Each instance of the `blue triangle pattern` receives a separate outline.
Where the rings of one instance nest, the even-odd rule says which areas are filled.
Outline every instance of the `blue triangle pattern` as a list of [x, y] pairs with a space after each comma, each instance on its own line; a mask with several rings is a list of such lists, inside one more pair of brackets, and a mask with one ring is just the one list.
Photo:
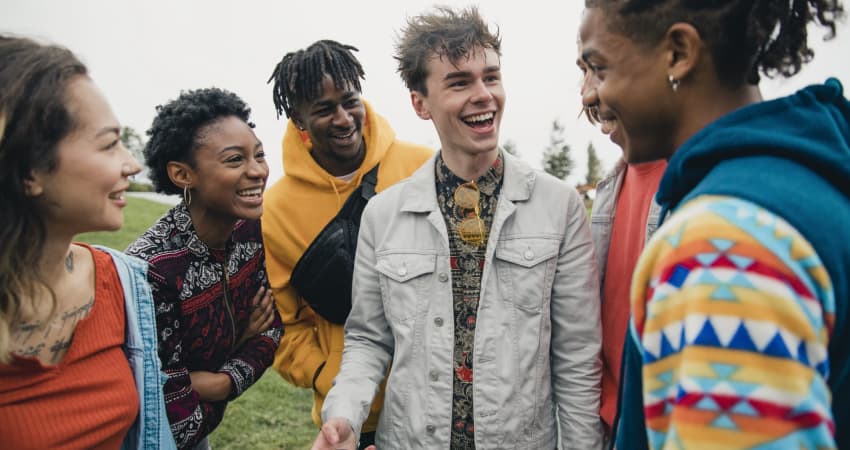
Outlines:
[[664, 333], [660, 333], [661, 335], [661, 341], [659, 354], [657, 358], [661, 359], [670, 355], [677, 352], [677, 349], [674, 349]]
[[701, 253], [696, 255], [696, 259], [705, 267], [709, 267], [717, 260], [720, 255], [719, 253], [716, 253]]
[[749, 402], [743, 400], [737, 404], [729, 411], [736, 414], [744, 415], [752, 417], [756, 417], [760, 415], [752, 406]]
[[750, 266], [753, 263], [754, 259], [738, 255], [731, 254], [726, 256], [736, 265], [736, 267], [743, 270]]
[[719, 340], [717, 335], [710, 321], [706, 320], [701, 330], [694, 340], [693, 344], [706, 346], [713, 347], [723, 347]]
[[750, 289], [755, 289], [755, 287], [747, 277], [747, 276], [740, 272], [735, 274], [729, 282], [730, 284], [738, 287], [742, 287]]
[[738, 381], [727, 381], [731, 386], [734, 390], [737, 396], [743, 398], [749, 398], [752, 393], [762, 385], [755, 383], [744, 382]]
[[656, 376], [656, 379], [669, 386], [672, 382], [673, 380], [673, 370], [668, 370]]
[[698, 282], [699, 284], [716, 285], [722, 283], [714, 274], [711, 270], [702, 270]]
[[667, 433], [655, 431], [654, 430], [647, 428], [648, 437], [651, 444], [653, 450], [662, 450], [665, 445], [667, 437]]
[[717, 250], [721, 252], [725, 252], [735, 244], [735, 241], [726, 239], [711, 239], [710, 242]]
[[763, 351], [767, 355], [791, 359], [794, 359], [791, 354], [784, 342], [779, 333], [776, 333]]
[[825, 359], [825, 360], [817, 364], [816, 363], [815, 369], [821, 374], [825, 377], [827, 377], [829, 373], [829, 366], [828, 359]]
[[809, 366], [810, 364], [808, 357], [807, 350], [806, 341], [802, 339], [798, 346], [797, 353], [797, 360], [804, 364], [804, 365]]
[[666, 239], [670, 245], [674, 248], [678, 247], [685, 229], [685, 227], [683, 224], [676, 232], [667, 236]]
[[714, 411], [716, 412], [721, 410], [719, 406], [710, 396], [706, 395], [699, 401], [695, 405], [695, 407], [700, 410], [709, 411]]
[[700, 377], [694, 377], [690, 380], [694, 382], [700, 387], [699, 392], [706, 393], [711, 392], [720, 381], [714, 378]]
[[737, 430], [738, 428], [737, 426], [731, 419], [727, 414], [721, 414], [713, 421], [711, 425], [715, 427], [727, 429]]
[[739, 369], [739, 366], [737, 365], [718, 363], [709, 363], [709, 365], [712, 369], [721, 379], [726, 380], [735, 372]]
[[687, 393], [680, 384], [677, 387], [676, 397], [676, 401], [677, 403], [681, 401], [681, 400]]
[[727, 284], [724, 284], [715, 289], [710, 298], [714, 300], [737, 301], [737, 297], [731, 290]]
[[743, 322], [739, 326], [729, 343], [728, 348], [736, 349], [744, 351], [758, 352], [758, 349], [750, 336], [749, 332]]

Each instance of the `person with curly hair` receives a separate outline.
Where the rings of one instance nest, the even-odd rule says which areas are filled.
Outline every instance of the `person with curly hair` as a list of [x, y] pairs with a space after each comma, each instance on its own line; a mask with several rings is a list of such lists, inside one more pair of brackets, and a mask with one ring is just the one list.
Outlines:
[[342, 365], [321, 411], [325, 422], [313, 445], [314, 450], [353, 449], [373, 395], [387, 371], [386, 394], [376, 436], [377, 449], [600, 449], [603, 437], [599, 420], [600, 342], [598, 282], [585, 206], [573, 186], [535, 169], [499, 148], [499, 134], [507, 96], [502, 76], [501, 39], [474, 7], [458, 9], [439, 7], [409, 19], [395, 46], [399, 72], [409, 90], [413, 109], [419, 118], [431, 121], [440, 139], [441, 149], [408, 179], [373, 197], [363, 212], [354, 270], [353, 307], [346, 323]]
[[[303, 49], [287, 53], [276, 66], [270, 80], [273, 84], [273, 99], [278, 115], [284, 114], [289, 118], [282, 145], [284, 176], [270, 188], [264, 200], [263, 232], [271, 287], [286, 328], [275, 362], [275, 367], [284, 379], [297, 386], [313, 390], [312, 420], [318, 427], [322, 424], [320, 414], [323, 402], [339, 369], [343, 347], [343, 324], [351, 304], [351, 265], [336, 273], [326, 275], [331, 280], [309, 280], [323, 285], [346, 285], [337, 292], [315, 292], [297, 289], [292, 277], [295, 266], [305, 267], [302, 257], [315, 240], [317, 246], [324, 241], [318, 238], [326, 225], [346, 208], [346, 203], [357, 198], [370, 183], [378, 193], [411, 174], [433, 153], [430, 149], [398, 140], [388, 121], [376, 112], [362, 96], [360, 81], [364, 76], [364, 70], [354, 54], [356, 47], [329, 40], [320, 40]], [[383, 398], [381, 389], [363, 429], [361, 447], [372, 443]], [[375, 172], [376, 183], [368, 180], [370, 172]], [[353, 252], [347, 258], [353, 261]]]
[[68, 48], [0, 34], [0, 218], [0, 392], [0, 441], [3, 448], [173, 449], [175, 444], [168, 427], [161, 384], [160, 362], [157, 356], [153, 298], [146, 282], [145, 263], [115, 250], [73, 242], [78, 233], [120, 229], [124, 222], [125, 194], [132, 176], [142, 168], [120, 141], [120, 125], [106, 99], [91, 79], [85, 66]]
[[144, 152], [156, 191], [168, 194], [183, 193], [183, 201], [169, 211], [127, 248], [126, 252], [149, 262], [148, 278], [156, 305], [160, 356], [167, 379], [164, 387], [168, 417], [177, 446], [182, 449], [208, 448], [207, 437], [221, 421], [227, 404], [256, 382], [271, 363], [282, 334], [282, 326], [267, 281], [260, 221], [263, 195], [268, 173], [263, 147], [249, 122], [250, 108], [235, 94], [215, 88], [184, 91], [178, 98], [158, 107]]
[[850, 448], [850, 328], [848, 322], [850, 291], [850, 166], [850, 107], [839, 81], [833, 78], [777, 100], [763, 100], [758, 85], [761, 75], [791, 77], [814, 56], [807, 41], [809, 24], [823, 25], [833, 35], [844, 8], [838, 0], [731, 0], [708, 2], [673, 0], [586, 0], [580, 35], [581, 58], [588, 70], [581, 98], [616, 143], [622, 143], [626, 162], [637, 163], [663, 158], [669, 160], [657, 194], [664, 223], [643, 251], [636, 268], [630, 297], [632, 320], [624, 351], [617, 447], [622, 449], [669, 448]]

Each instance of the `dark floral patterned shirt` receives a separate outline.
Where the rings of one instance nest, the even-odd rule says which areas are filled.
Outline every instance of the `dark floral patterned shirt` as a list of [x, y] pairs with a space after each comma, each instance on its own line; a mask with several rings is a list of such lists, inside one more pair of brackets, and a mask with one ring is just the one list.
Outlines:
[[[437, 199], [446, 223], [449, 238], [454, 312], [454, 368], [452, 414], [451, 450], [474, 449], [473, 390], [473, 347], [477, 313], [486, 248], [486, 239], [480, 246], [462, 241], [457, 231], [458, 224], [467, 216], [474, 216], [474, 210], [458, 208], [454, 200], [455, 189], [467, 182], [453, 174], [439, 156], [436, 165], [436, 183]], [[476, 181], [479, 192], [479, 215], [485, 226], [485, 236], [488, 236], [502, 183], [503, 163], [500, 155], [489, 170]]]
[[261, 286], [268, 286], [259, 221], [238, 221], [224, 250], [212, 250], [196, 234], [188, 211], [181, 201], [127, 248], [128, 254], [140, 257], [150, 263], [148, 275], [155, 303], [160, 357], [164, 371], [168, 377], [164, 390], [167, 414], [176, 443], [182, 449], [193, 447], [214, 430], [223, 417], [227, 401], [209, 402], [200, 400], [197, 392], [192, 390], [189, 372], [198, 370], [224, 373], [231, 377], [232, 388], [228, 401], [238, 396], [258, 379], [272, 362], [282, 334], [282, 324], [276, 309], [274, 321], [270, 329], [237, 345], [240, 338], [249, 325], [253, 298]]

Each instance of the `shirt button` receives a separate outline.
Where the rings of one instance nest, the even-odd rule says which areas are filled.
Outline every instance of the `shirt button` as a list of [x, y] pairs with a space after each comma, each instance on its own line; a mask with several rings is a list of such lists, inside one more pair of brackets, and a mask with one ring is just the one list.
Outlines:
[[435, 430], [436, 427], [434, 425], [430, 425], [430, 424], [426, 426], [426, 432], [429, 434], [434, 434]]
[[431, 380], [434, 381], [438, 381], [439, 379], [439, 374], [435, 371], [431, 371], [429, 375]]
[[526, 260], [532, 260], [534, 256], [534, 252], [531, 250], [529, 249], [525, 251], [524, 255], [523, 255]]
[[397, 272], [399, 276], [403, 277], [407, 274], [407, 270], [406, 267], [402, 266], [404, 267], [399, 268]]
[[440, 273], [438, 277], [439, 281], [442, 282], [447, 282], [448, 280], [448, 275], [445, 273]]
[[443, 324], [443, 319], [440, 317], [436, 317], [434, 320], [434, 324], [439, 327], [441, 327]]

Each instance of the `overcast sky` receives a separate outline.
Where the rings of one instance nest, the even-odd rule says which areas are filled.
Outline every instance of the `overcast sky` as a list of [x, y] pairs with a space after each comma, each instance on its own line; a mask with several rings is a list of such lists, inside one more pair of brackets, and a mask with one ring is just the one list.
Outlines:
[[[333, 39], [359, 48], [357, 55], [365, 69], [364, 96], [389, 121], [401, 139], [439, 147], [439, 141], [431, 123], [417, 119], [410, 105], [409, 95], [395, 71], [393, 44], [396, 33], [404, 24], [405, 18], [429, 9], [435, 2], [418, 0], [324, 1], [123, 0], [0, 0], [0, 30], [34, 37], [70, 47], [88, 66], [94, 79], [109, 99], [120, 121], [143, 133], [151, 124], [155, 106], [176, 97], [181, 90], [215, 86], [236, 92], [252, 107], [256, 131], [268, 153], [272, 182], [283, 173], [279, 147], [285, 122], [275, 116], [268, 79], [275, 65], [285, 53], [302, 48], [319, 39]], [[576, 166], [568, 181], [575, 183], [585, 177], [587, 144], [592, 140], [607, 170], [617, 158], [620, 151], [579, 117], [580, 101], [575, 39], [583, 1], [533, 1], [491, 1], [479, 5], [484, 17], [500, 28], [503, 40], [502, 70], [507, 100], [500, 139], [515, 141], [521, 156], [537, 168], [548, 141], [552, 120], [559, 119], [565, 126]], [[822, 32], [811, 33], [817, 57], [802, 73], [788, 81], [763, 81], [762, 88], [766, 99], [781, 96], [831, 75], [850, 83], [850, 27], [841, 23], [836, 40], [822, 43]], [[444, 1], [437, 3], [456, 6], [475, 4], [461, 1]]]

